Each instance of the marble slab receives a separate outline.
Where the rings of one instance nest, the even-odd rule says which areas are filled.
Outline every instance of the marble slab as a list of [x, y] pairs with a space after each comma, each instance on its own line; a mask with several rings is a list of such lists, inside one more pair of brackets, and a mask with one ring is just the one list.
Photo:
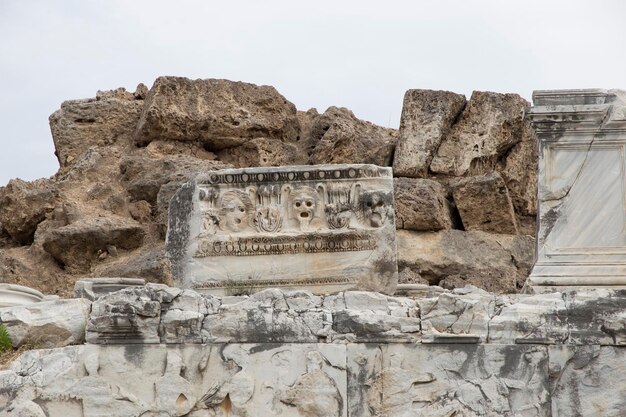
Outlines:
[[316, 293], [325, 293], [356, 289], [393, 293], [397, 280], [394, 201], [391, 169], [370, 165], [322, 165], [267, 168], [234, 169], [203, 173], [182, 187], [170, 202], [166, 250], [170, 260], [175, 281], [178, 286], [212, 294], [235, 295], [252, 293], [268, 287], [307, 289]]
[[552, 412], [553, 417], [588, 416], [622, 416], [626, 415], [626, 365], [626, 349], [613, 346], [573, 346], [549, 346], [549, 355], [550, 387], [551, 394]]
[[623, 285], [626, 281], [626, 93], [618, 90], [594, 90], [537, 91], [533, 94], [534, 106], [527, 115], [539, 137], [538, 216], [537, 259], [529, 279], [532, 286], [600, 286]]
[[73, 346], [64, 349], [29, 351], [12, 364], [11, 370], [0, 371], [0, 416], [100, 417], [173, 416], [220, 417], [313, 416], [347, 416], [346, 345], [316, 344], [220, 344], [210, 345], [95, 346], [91, 345]]
[[544, 346], [445, 344], [434, 345], [412, 344], [350, 344], [347, 351], [349, 416], [362, 417], [384, 416], [389, 417], [428, 416], [440, 417], [455, 416], [550, 416], [550, 396], [548, 384], [548, 349]]

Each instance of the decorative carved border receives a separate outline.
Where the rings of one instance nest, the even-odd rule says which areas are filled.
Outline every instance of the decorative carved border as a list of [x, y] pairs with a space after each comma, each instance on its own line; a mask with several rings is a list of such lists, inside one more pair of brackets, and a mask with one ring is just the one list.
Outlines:
[[193, 286], [194, 288], [199, 290], [206, 289], [242, 289], [262, 287], [264, 288], [279, 287], [322, 285], [344, 285], [353, 284], [357, 280], [344, 277], [323, 277], [325, 278], [295, 279], [274, 280], [270, 279], [262, 280], [233, 280], [208, 282]]
[[241, 184], [255, 184], [298, 181], [297, 182], [347, 179], [352, 180], [367, 178], [391, 177], [382, 170], [374, 168], [350, 168], [328, 169], [292, 170], [272, 172], [255, 172], [247, 171], [227, 173], [215, 173], [209, 174], [200, 181], [198, 185], [207, 185], [226, 184], [230, 185]]
[[305, 253], [338, 252], [362, 251], [373, 250], [377, 248], [376, 238], [373, 234], [360, 232], [346, 232], [342, 233], [322, 234], [314, 236], [309, 235], [291, 236], [280, 235], [276, 236], [242, 237], [231, 239], [227, 238], [221, 239], [200, 241], [194, 258], [201, 258], [211, 256], [246, 256], [292, 254]]

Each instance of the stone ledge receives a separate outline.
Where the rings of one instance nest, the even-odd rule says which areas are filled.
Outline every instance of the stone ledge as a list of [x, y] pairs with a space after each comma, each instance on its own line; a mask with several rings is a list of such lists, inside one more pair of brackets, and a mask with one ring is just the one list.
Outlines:
[[626, 345], [626, 291], [606, 289], [590, 289], [548, 294], [526, 295], [495, 295], [474, 287], [430, 293], [431, 297], [392, 297], [376, 293], [351, 291], [318, 297], [306, 291], [265, 290], [250, 296], [232, 297], [217, 297], [155, 284], [149, 284], [144, 287], [126, 289], [95, 300], [87, 325], [86, 341], [93, 344], [224, 343], [443, 343], [610, 345]]
[[305, 291], [270, 289], [248, 296], [217, 297], [158, 284], [149, 284], [125, 289], [96, 298], [93, 302], [77, 299], [47, 301], [26, 306], [0, 309], [0, 321], [7, 326], [15, 347], [23, 344], [52, 347], [85, 342], [91, 344], [272, 343], [419, 343], [585, 345], [619, 346], [626, 345], [626, 291], [606, 288], [570, 290], [566, 292], [529, 295], [495, 295], [473, 287], [447, 291], [433, 286], [437, 291], [414, 291], [418, 296], [395, 297], [369, 292], [349, 291], [320, 297]]

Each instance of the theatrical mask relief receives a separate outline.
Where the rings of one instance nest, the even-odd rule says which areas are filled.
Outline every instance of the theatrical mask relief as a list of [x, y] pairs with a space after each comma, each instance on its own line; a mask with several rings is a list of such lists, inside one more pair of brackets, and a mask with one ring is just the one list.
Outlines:
[[[370, 165], [313, 166], [227, 170], [199, 175], [195, 180], [192, 201], [194, 215], [190, 217], [190, 256], [195, 263], [212, 263], [209, 257], [250, 257], [268, 255], [282, 255], [382, 251], [395, 259], [395, 242], [380, 237], [395, 231], [391, 169]], [[254, 268], [255, 273], [246, 277], [249, 281], [264, 281], [270, 276], [291, 281], [291, 285], [306, 285], [312, 283], [297, 265], [319, 269], [321, 263], [327, 267], [332, 282], [336, 277], [346, 284], [353, 281], [355, 277], [340, 277], [345, 269], [363, 272], [363, 268], [377, 267], [370, 263], [379, 256], [352, 256], [353, 260], [363, 264], [359, 267], [349, 265], [350, 258], [345, 256], [336, 259], [337, 265], [333, 266], [333, 259], [315, 258], [315, 263], [303, 259], [280, 259], [281, 266], [274, 263], [266, 268]], [[211, 269], [213, 273], [230, 282], [245, 278], [238, 272], [239, 268], [233, 265], [219, 265], [226, 273]], [[251, 266], [250, 262], [244, 262], [245, 268]]]

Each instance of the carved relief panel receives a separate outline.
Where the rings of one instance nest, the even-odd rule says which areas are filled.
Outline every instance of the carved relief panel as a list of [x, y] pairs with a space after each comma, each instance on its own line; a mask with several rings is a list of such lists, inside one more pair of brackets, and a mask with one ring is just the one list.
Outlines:
[[175, 277], [179, 285], [218, 294], [239, 294], [252, 292], [269, 287], [305, 288], [317, 292], [329, 292], [352, 288], [392, 292], [397, 280], [393, 191], [391, 169], [368, 165], [325, 165], [224, 170], [200, 175], [182, 188], [172, 200], [170, 208], [167, 248]]

